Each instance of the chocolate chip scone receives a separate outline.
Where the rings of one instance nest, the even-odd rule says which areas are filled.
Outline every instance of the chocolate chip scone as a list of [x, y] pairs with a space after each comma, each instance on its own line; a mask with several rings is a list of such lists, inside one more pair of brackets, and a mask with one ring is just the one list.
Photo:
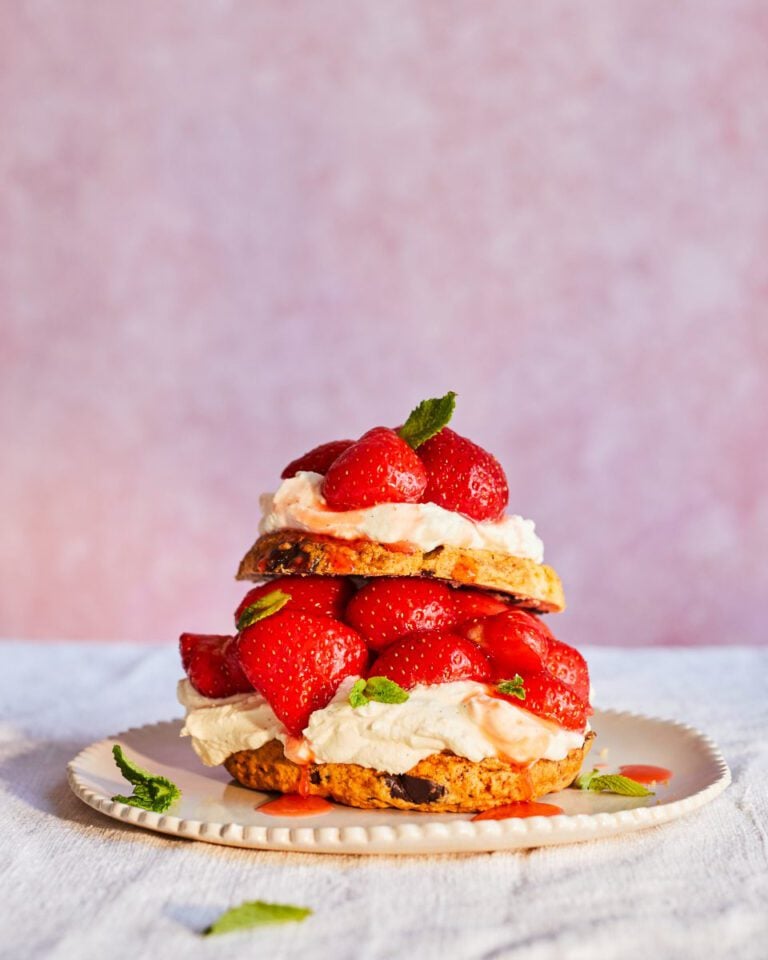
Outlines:
[[568, 787], [576, 778], [595, 734], [589, 731], [581, 748], [572, 750], [561, 761], [539, 760], [528, 766], [509, 764], [493, 757], [475, 762], [448, 753], [434, 754], [420, 761], [405, 774], [392, 774], [346, 763], [328, 763], [300, 766], [285, 758], [282, 744], [277, 740], [270, 741], [258, 749], [241, 751], [226, 758], [225, 765], [230, 774], [241, 784], [252, 789], [328, 797], [342, 804], [365, 809], [386, 808], [430, 812], [476, 812], [516, 801], [534, 799]]
[[477, 587], [509, 595], [520, 607], [541, 612], [556, 612], [564, 610], [565, 602], [561, 581], [553, 568], [529, 559], [492, 551], [443, 546], [427, 551], [411, 546], [395, 547], [369, 540], [345, 540], [289, 529], [282, 529], [259, 537], [240, 563], [236, 579], [257, 581], [276, 576], [301, 575], [380, 577], [385, 576], [416, 576], [436, 578], [458, 585]]

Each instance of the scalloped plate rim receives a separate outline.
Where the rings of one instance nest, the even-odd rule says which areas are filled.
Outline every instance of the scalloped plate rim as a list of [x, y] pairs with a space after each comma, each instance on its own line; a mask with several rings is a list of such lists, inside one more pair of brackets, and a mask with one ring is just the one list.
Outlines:
[[[614, 812], [562, 814], [551, 817], [479, 821], [440, 818], [454, 815], [424, 813], [425, 823], [386, 824], [338, 826], [301, 826], [245, 825], [233, 822], [191, 820], [169, 814], [159, 814], [116, 801], [88, 787], [80, 774], [89, 774], [83, 767], [89, 758], [111, 750], [113, 744], [133, 734], [176, 727], [182, 723], [180, 718], [132, 727], [93, 743], [83, 749], [67, 765], [68, 782], [75, 795], [88, 806], [113, 819], [166, 835], [223, 845], [262, 850], [348, 854], [418, 854], [480, 852], [520, 849], [609, 837], [662, 824], [692, 812], [716, 798], [731, 782], [730, 769], [715, 742], [693, 726], [675, 720], [615, 709], [595, 710], [595, 719], [647, 721], [673, 728], [678, 734], [693, 737], [706, 751], [719, 772], [719, 777], [703, 788], [676, 800]], [[355, 809], [356, 816], [367, 812]]]

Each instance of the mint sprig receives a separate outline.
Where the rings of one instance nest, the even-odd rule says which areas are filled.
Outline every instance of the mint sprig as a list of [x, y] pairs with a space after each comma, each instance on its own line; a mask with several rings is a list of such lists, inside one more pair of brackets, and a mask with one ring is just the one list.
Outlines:
[[259, 598], [243, 610], [237, 621], [237, 631], [241, 632], [249, 626], [279, 611], [291, 598], [289, 594], [277, 589]]
[[413, 409], [405, 422], [398, 432], [399, 436], [415, 449], [441, 431], [451, 419], [455, 406], [456, 392], [450, 391], [442, 397], [424, 400]]
[[202, 932], [204, 936], [233, 932], [266, 925], [303, 921], [313, 913], [312, 909], [284, 904], [276, 904], [257, 900], [245, 902], [228, 910]]
[[181, 796], [181, 792], [175, 784], [166, 777], [152, 774], [145, 770], [126, 758], [120, 746], [115, 744], [112, 751], [114, 759], [124, 778], [133, 785], [133, 792], [131, 796], [115, 795], [111, 800], [159, 813], [163, 813]]
[[501, 681], [497, 686], [498, 691], [506, 695], [512, 696], [522, 700], [526, 700], [526, 695], [523, 678], [519, 674], [515, 674], [512, 680]]
[[393, 704], [402, 703], [409, 699], [409, 694], [395, 682], [383, 676], [376, 676], [366, 680], [361, 678], [356, 681], [349, 693], [349, 702], [353, 708], [363, 706], [371, 701]]
[[595, 767], [591, 772], [579, 775], [574, 782], [573, 786], [578, 789], [596, 792], [607, 792], [625, 796], [641, 797], [653, 796], [654, 792], [649, 790], [642, 784], [626, 776], [615, 774], [600, 774]]

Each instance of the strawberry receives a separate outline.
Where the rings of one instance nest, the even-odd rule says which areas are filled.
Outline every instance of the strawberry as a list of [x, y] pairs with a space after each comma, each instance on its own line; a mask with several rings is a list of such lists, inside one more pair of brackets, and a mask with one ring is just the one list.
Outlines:
[[243, 612], [256, 601], [274, 591], [279, 590], [288, 595], [291, 608], [341, 619], [345, 607], [354, 590], [351, 581], [343, 577], [328, 577], [307, 575], [280, 577], [255, 587], [248, 591], [235, 612], [235, 622], [237, 626]]
[[239, 636], [238, 651], [244, 673], [267, 700], [278, 718], [292, 735], [299, 736], [307, 725], [311, 713], [326, 706], [345, 677], [362, 673], [367, 663], [368, 651], [362, 638], [348, 626], [332, 618], [285, 607], [246, 628]]
[[545, 659], [549, 644], [550, 634], [546, 627], [533, 615], [518, 609], [511, 609], [504, 613], [462, 625], [460, 633], [482, 647], [492, 666], [493, 678], [497, 680], [508, 678], [516, 673], [525, 674], [539, 671], [546, 666]]
[[456, 589], [453, 593], [453, 606], [457, 623], [463, 623], [473, 619], [490, 617], [511, 610], [510, 604], [485, 591], [470, 589]]
[[378, 676], [385, 676], [407, 690], [417, 684], [438, 684], [461, 680], [487, 681], [490, 676], [490, 666], [483, 652], [472, 642], [447, 631], [435, 631], [431, 633], [413, 635], [400, 640], [389, 646], [374, 663], [369, 672]]
[[544, 659], [544, 665], [547, 670], [564, 683], [571, 687], [582, 700], [588, 701], [590, 689], [589, 674], [587, 664], [583, 656], [574, 648], [550, 636], [548, 647]]
[[572, 687], [581, 700], [589, 700], [589, 676], [586, 662], [581, 654], [572, 647], [556, 639], [545, 624], [538, 617], [519, 609], [510, 609], [505, 613], [478, 621], [461, 624], [458, 632], [481, 646], [491, 662], [495, 679], [505, 678], [515, 673], [523, 674], [544, 669], [563, 682]]
[[590, 710], [588, 703], [579, 697], [573, 689], [544, 669], [523, 677], [522, 696], [514, 693], [506, 694], [498, 690], [498, 696], [543, 718], [554, 722], [567, 729], [584, 730]]
[[377, 427], [369, 431], [337, 457], [326, 473], [321, 489], [328, 506], [335, 510], [352, 510], [387, 502], [418, 502], [426, 489], [427, 480], [425, 468], [415, 451], [390, 428]]
[[338, 456], [355, 442], [351, 440], [338, 440], [322, 444], [310, 450], [288, 464], [281, 473], [281, 479], [287, 479], [293, 477], [300, 471], [309, 471], [324, 475]]
[[508, 487], [504, 471], [496, 458], [475, 443], [445, 427], [418, 447], [418, 453], [426, 469], [428, 480], [423, 500], [436, 503], [448, 510], [458, 512], [476, 521], [493, 521], [501, 517], [508, 502]]
[[189, 633], [182, 633], [179, 643], [182, 665], [193, 687], [204, 696], [212, 698], [223, 698], [250, 691], [253, 687], [243, 672], [238, 659], [234, 636], [200, 635]]
[[374, 578], [360, 590], [348, 604], [344, 620], [363, 636], [372, 650], [380, 651], [397, 639], [411, 633], [429, 631], [453, 625], [456, 620], [451, 589], [441, 583], [415, 577]]

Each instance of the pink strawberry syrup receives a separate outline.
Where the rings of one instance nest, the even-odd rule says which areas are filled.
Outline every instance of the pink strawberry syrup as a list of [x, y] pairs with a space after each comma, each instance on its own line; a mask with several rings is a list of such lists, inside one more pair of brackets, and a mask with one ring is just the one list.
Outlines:
[[673, 772], [669, 769], [657, 766], [636, 764], [637, 765], [623, 765], [619, 767], [619, 773], [640, 783], [647, 785], [659, 783], [667, 784], [673, 775]]
[[539, 816], [555, 816], [564, 813], [563, 809], [556, 805], [552, 804], [533, 801], [519, 801], [487, 810], [477, 814], [473, 817], [471, 821], [498, 820], [516, 818], [527, 818]]

